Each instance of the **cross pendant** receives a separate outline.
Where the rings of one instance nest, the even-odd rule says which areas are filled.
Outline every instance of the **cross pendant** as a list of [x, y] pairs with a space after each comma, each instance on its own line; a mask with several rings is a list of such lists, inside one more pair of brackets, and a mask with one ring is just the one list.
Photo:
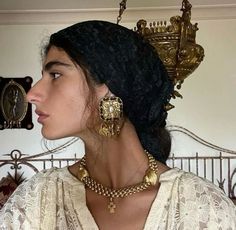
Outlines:
[[114, 202], [113, 203], [113, 199], [111, 196], [108, 206], [109, 211], [111, 214], [115, 213], [116, 206]]

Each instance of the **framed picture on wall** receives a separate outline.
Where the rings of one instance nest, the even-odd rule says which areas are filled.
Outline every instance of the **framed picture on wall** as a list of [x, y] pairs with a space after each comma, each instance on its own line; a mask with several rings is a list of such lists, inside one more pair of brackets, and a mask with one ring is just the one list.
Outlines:
[[32, 108], [31, 104], [26, 101], [26, 95], [30, 88], [33, 81], [31, 77], [28, 76], [23, 78], [6, 78], [0, 77], [0, 130], [7, 129], [23, 128], [28, 129], [32, 129], [34, 125], [33, 126], [32, 119]]

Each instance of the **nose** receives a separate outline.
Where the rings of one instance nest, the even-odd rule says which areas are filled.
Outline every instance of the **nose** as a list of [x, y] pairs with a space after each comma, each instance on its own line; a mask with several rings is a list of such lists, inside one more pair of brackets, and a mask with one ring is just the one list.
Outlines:
[[26, 96], [26, 99], [29, 103], [36, 104], [36, 103], [41, 101], [43, 96], [43, 90], [41, 88], [41, 83], [40, 85], [41, 80], [39, 80], [28, 92]]

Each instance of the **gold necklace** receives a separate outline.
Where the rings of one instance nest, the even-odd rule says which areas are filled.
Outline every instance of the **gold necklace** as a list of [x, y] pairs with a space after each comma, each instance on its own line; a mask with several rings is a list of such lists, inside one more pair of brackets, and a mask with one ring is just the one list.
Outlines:
[[141, 192], [152, 186], [156, 185], [157, 181], [157, 175], [158, 167], [157, 162], [152, 155], [145, 150], [146, 153], [148, 158], [148, 169], [147, 169], [142, 182], [139, 183], [134, 185], [117, 189], [113, 189], [108, 187], [106, 187], [99, 183], [89, 176], [89, 174], [87, 170], [86, 169], [86, 160], [85, 156], [81, 159], [78, 170], [77, 177], [84, 185], [93, 191], [98, 194], [109, 198], [108, 209], [110, 213], [115, 213], [116, 205], [114, 202], [114, 198], [123, 198], [136, 193]]

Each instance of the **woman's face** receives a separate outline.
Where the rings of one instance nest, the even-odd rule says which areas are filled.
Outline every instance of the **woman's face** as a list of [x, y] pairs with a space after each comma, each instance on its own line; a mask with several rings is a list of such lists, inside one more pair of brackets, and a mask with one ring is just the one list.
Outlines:
[[[28, 101], [36, 106], [36, 113], [38, 116], [38, 122], [42, 124], [42, 133], [45, 138], [50, 139], [56, 139], [71, 136], [80, 136], [88, 130], [86, 124], [91, 112], [90, 108], [87, 104], [90, 93], [85, 76], [81, 68], [72, 61], [64, 50], [55, 47], [51, 47], [43, 63], [42, 77], [31, 89], [28, 93], [27, 96]], [[95, 87], [95, 95], [98, 99], [102, 97], [103, 92], [97, 86], [97, 90]]]

